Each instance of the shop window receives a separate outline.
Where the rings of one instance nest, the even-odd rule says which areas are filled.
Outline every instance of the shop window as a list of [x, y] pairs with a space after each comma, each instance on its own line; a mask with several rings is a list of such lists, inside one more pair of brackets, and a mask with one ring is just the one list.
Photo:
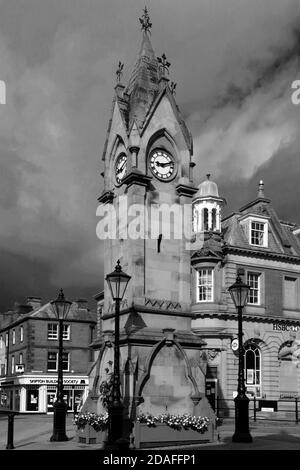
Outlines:
[[37, 389], [27, 389], [27, 393], [26, 406], [27, 411], [38, 411], [39, 407], [39, 390]]
[[197, 302], [209, 302], [213, 301], [213, 269], [207, 268], [209, 269], [200, 269], [197, 273], [198, 282], [197, 283]]
[[[47, 370], [50, 371], [57, 371], [58, 369], [58, 353], [49, 351], [48, 353]], [[69, 360], [69, 353], [63, 352], [62, 359], [63, 371], [69, 371], [70, 367]]]
[[[57, 323], [48, 323], [48, 337], [47, 335], [48, 340], [58, 340], [58, 331], [59, 331]], [[70, 325], [68, 324], [63, 324], [63, 340], [70, 340]]]
[[247, 393], [254, 396], [259, 397], [261, 394], [261, 354], [259, 349], [257, 345], [252, 343], [245, 346], [244, 351], [244, 356], [245, 378], [245, 382], [247, 389]]
[[259, 273], [254, 273], [248, 272], [247, 275], [247, 282], [250, 287], [249, 293], [248, 294], [247, 303], [253, 305], [259, 305], [261, 302], [261, 274]]

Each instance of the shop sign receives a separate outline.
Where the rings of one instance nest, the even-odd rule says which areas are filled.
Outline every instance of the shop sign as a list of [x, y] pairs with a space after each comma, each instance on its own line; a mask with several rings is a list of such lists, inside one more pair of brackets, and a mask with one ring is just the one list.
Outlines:
[[[22, 382], [22, 383], [34, 385], [56, 385], [57, 383], [57, 378], [25, 378]], [[64, 385], [84, 385], [86, 384], [86, 380], [84, 379], [65, 378], [63, 381]]]
[[300, 326], [296, 325], [290, 325], [285, 323], [281, 323], [277, 322], [278, 323], [273, 323], [273, 330], [276, 331], [290, 331], [297, 332], [300, 330]]

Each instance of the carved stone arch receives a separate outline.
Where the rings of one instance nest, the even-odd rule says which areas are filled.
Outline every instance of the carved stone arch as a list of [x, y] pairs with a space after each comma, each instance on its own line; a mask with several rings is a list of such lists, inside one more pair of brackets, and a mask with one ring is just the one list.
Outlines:
[[[148, 410], [153, 412], [153, 406], [157, 411], [164, 412], [170, 407], [177, 407], [183, 412], [187, 412], [189, 406], [191, 411], [194, 405], [193, 399], [200, 400], [200, 394], [195, 378], [193, 376], [189, 360], [185, 352], [177, 341], [165, 338], [153, 346], [147, 358], [145, 366], [145, 371], [138, 381], [136, 389], [137, 391], [137, 400], [141, 403], [151, 400], [148, 404], [152, 408]], [[167, 367], [171, 370], [164, 372], [168, 375], [162, 377], [162, 372], [165, 368], [166, 356], [168, 359]], [[146, 387], [152, 390], [151, 392], [144, 393]], [[166, 378], [171, 378], [167, 383]], [[161, 354], [165, 347], [165, 352]], [[157, 359], [158, 363], [154, 366]], [[160, 369], [161, 375], [159, 373]]]
[[109, 350], [111, 346], [108, 346], [105, 342], [101, 347], [97, 360], [92, 367], [89, 374], [90, 374], [95, 367], [96, 371], [95, 369], [95, 375], [92, 388], [92, 392], [93, 396], [97, 395], [97, 390], [99, 386], [100, 372], [100, 370], [102, 363], [103, 358], [105, 353], [108, 348]]
[[[148, 141], [146, 149], [146, 172], [148, 172], [148, 162], [149, 154], [153, 148], [157, 145], [158, 148], [163, 148], [174, 156], [177, 162], [180, 163], [178, 147], [175, 138], [171, 134], [166, 128], [162, 128], [158, 130], [153, 134], [152, 134]], [[168, 144], [164, 143], [164, 138], [167, 143]]]
[[252, 337], [250, 338], [248, 338], [244, 343], [244, 347], [245, 347], [251, 344], [256, 345], [262, 352], [266, 351], [265, 352], [269, 350], [269, 348], [266, 342], [260, 338]]
[[124, 152], [126, 155], [126, 146], [124, 140], [120, 134], [116, 134], [116, 135], [111, 146], [111, 149], [109, 155], [109, 160], [112, 161], [116, 158], [118, 153], [118, 149], [120, 145], [124, 146]]

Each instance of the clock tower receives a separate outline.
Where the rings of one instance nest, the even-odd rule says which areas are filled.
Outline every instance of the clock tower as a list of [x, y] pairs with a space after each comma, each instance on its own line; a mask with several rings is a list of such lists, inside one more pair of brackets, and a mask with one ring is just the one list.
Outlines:
[[[122, 84], [123, 64], [119, 63], [111, 117], [109, 122], [103, 155], [104, 171], [104, 189], [99, 199], [101, 211], [109, 215], [112, 226], [104, 242], [104, 275], [114, 270], [117, 260], [121, 262], [122, 270], [132, 276], [120, 307], [120, 365], [122, 381], [122, 394], [131, 418], [139, 411], [154, 413], [188, 413], [208, 416], [212, 411], [205, 397], [205, 376], [206, 364], [200, 351], [206, 343], [191, 330], [192, 311], [191, 306], [191, 252], [189, 248], [190, 236], [189, 231], [192, 227], [192, 200], [197, 190], [193, 182], [193, 141], [175, 100], [175, 83], [168, 81], [170, 64], [164, 54], [156, 58], [150, 39], [150, 20], [146, 7], [140, 20], [142, 31], [142, 40], [138, 56], [127, 86]], [[93, 345], [96, 359], [90, 375], [90, 394], [95, 412], [101, 410], [100, 386], [112, 369], [112, 351], [115, 309], [108, 287], [104, 285], [104, 298], [101, 304], [99, 335]]]

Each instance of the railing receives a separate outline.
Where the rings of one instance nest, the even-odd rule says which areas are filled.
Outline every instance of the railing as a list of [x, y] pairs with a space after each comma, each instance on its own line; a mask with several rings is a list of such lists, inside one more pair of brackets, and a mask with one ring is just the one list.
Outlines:
[[[299, 421], [298, 398], [287, 400], [280, 400], [276, 401], [277, 407], [276, 411], [263, 411], [259, 406], [259, 402], [264, 401], [254, 397], [249, 400], [249, 418], [255, 422], [260, 420], [269, 421], [281, 421], [292, 422], [298, 425]], [[229, 400], [218, 398], [216, 400], [216, 414], [218, 418], [225, 418], [234, 417], [235, 413], [235, 404], [233, 399]]]

